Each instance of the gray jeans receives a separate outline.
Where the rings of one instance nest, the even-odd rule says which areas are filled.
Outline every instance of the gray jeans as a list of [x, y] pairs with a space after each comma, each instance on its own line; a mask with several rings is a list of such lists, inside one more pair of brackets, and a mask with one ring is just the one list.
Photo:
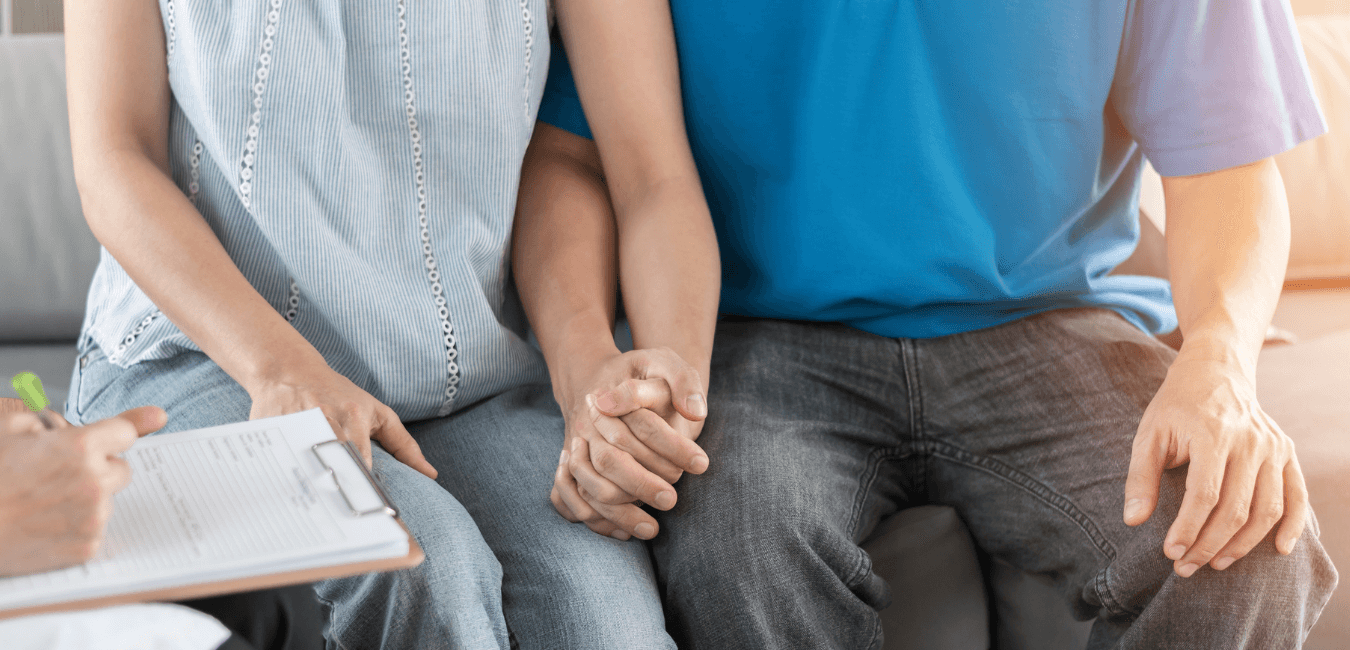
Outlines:
[[1161, 545], [1184, 494], [1185, 467], [1166, 472], [1157, 513], [1135, 529], [1122, 522], [1123, 490], [1135, 428], [1175, 354], [1109, 310], [1077, 309], [1048, 312], [998, 327], [934, 339], [889, 339], [839, 325], [725, 318], [718, 326], [711, 376], [710, 415], [700, 441], [712, 461], [706, 474], [682, 478], [677, 508], [657, 515], [663, 530], [653, 543], [670, 629], [682, 648], [879, 648], [882, 640], [878, 610], [889, 602], [888, 586], [872, 572], [870, 559], [859, 546], [883, 519], [903, 508], [929, 503], [954, 506], [983, 550], [1013, 566], [1051, 578], [1078, 619], [1095, 618], [1089, 648], [1295, 648], [1301, 644], [1338, 580], [1313, 520], [1291, 556], [1278, 555], [1271, 536], [1223, 573], [1204, 567], [1188, 580], [1176, 577]]

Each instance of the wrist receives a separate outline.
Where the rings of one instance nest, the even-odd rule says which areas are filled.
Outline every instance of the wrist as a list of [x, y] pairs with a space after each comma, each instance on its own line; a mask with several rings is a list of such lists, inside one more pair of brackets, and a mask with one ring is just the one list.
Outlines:
[[331, 370], [326, 361], [308, 342], [302, 339], [303, 345], [265, 346], [256, 348], [249, 354], [242, 356], [234, 371], [230, 373], [250, 395], [255, 395], [271, 386], [292, 383], [299, 383], [316, 374]]
[[1186, 336], [1173, 364], [1204, 363], [1235, 371], [1251, 381], [1255, 381], [1256, 358], [1260, 348], [1259, 344], [1254, 346], [1254, 350], [1249, 350], [1250, 346], [1237, 343], [1232, 336], [1215, 335], [1211, 333], [1202, 333], [1195, 336]]
[[590, 389], [590, 384], [598, 371], [606, 362], [621, 354], [615, 342], [608, 317], [577, 317], [559, 329], [556, 336], [544, 350], [556, 401], [568, 412], [572, 406], [571, 402], [581, 393]]

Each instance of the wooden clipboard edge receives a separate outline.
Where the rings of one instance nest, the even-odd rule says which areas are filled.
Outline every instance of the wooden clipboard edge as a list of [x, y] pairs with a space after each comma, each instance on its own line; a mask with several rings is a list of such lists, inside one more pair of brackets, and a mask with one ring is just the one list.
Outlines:
[[346, 577], [372, 572], [380, 572], [410, 568], [420, 565], [425, 558], [424, 552], [401, 519], [396, 520], [408, 536], [409, 552], [405, 556], [340, 565], [335, 565], [212, 582], [200, 583], [140, 592], [128, 593], [83, 600], [62, 602], [8, 610], [0, 610], [0, 620], [39, 614], [67, 611], [79, 611], [117, 605], [151, 602], [171, 602], [309, 583], [328, 579]]

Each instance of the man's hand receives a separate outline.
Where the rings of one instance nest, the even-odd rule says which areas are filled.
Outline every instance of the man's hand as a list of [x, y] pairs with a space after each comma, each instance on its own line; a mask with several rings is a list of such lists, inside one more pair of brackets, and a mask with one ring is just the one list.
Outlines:
[[558, 512], [572, 522], [584, 522], [595, 532], [624, 540], [632, 536], [648, 540], [658, 533], [656, 520], [634, 503], [640, 501], [662, 510], [671, 509], [678, 499], [673, 485], [685, 471], [701, 474], [708, 466], [708, 457], [695, 442], [707, 411], [703, 383], [697, 372], [669, 349], [637, 350], [616, 356], [601, 364], [590, 380], [577, 384], [586, 387], [564, 405], [566, 424], [564, 445], [550, 498]]
[[1291, 553], [1303, 530], [1308, 517], [1308, 497], [1293, 443], [1259, 406], [1251, 380], [1235, 366], [1216, 361], [1183, 357], [1177, 359], [1143, 417], [1135, 439], [1126, 487], [1125, 523], [1135, 526], [1147, 520], [1156, 506], [1162, 470], [1189, 463], [1185, 494], [1179, 513], [1164, 541], [1164, 551], [1179, 576], [1188, 577], [1206, 563], [1221, 571], [1249, 552], [1283, 518], [1276, 537], [1276, 549], [1283, 554]]
[[129, 483], [131, 474], [128, 464], [118, 457], [139, 437], [159, 429], [166, 423], [166, 413], [154, 405], [130, 410], [118, 416], [88, 426], [72, 428], [56, 414], [57, 429], [46, 430], [35, 415], [23, 408], [20, 400], [0, 399], [0, 576], [47, 571], [87, 561], [96, 555], [111, 510], [113, 495]]
[[321, 409], [338, 438], [353, 442], [368, 467], [372, 464], [371, 441], [376, 439], [394, 457], [430, 478], [436, 478], [437, 472], [424, 457], [419, 446], [406, 429], [395, 412], [342, 375], [332, 370], [326, 365], [292, 369], [287, 377], [267, 379], [254, 386], [245, 386], [253, 400], [250, 415], [250, 420], [293, 413], [317, 407]]

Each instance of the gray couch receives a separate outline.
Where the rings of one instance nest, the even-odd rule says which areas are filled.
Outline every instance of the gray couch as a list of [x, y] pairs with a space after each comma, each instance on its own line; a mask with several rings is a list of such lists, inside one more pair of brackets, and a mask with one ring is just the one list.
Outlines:
[[[67, 397], [86, 290], [100, 251], [82, 218], [72, 176], [65, 107], [62, 42], [59, 36], [0, 37], [0, 375], [7, 378], [24, 369], [39, 373], [56, 404]], [[878, 573], [890, 581], [895, 601], [883, 614], [888, 649], [1082, 648], [1090, 624], [1071, 620], [1067, 608], [1043, 581], [979, 554], [954, 509], [932, 506], [909, 509], [887, 520], [866, 544]], [[1350, 385], [1350, 289], [1287, 293], [1277, 322], [1305, 336], [1305, 343], [1267, 351], [1262, 362], [1262, 400], [1299, 443], [1316, 508], [1321, 516], [1324, 542], [1343, 566], [1350, 566], [1350, 524], [1344, 513], [1350, 481], [1350, 412], [1343, 390]], [[1307, 647], [1324, 649], [1350, 647], [1350, 606], [1343, 595], [1328, 611]]]

